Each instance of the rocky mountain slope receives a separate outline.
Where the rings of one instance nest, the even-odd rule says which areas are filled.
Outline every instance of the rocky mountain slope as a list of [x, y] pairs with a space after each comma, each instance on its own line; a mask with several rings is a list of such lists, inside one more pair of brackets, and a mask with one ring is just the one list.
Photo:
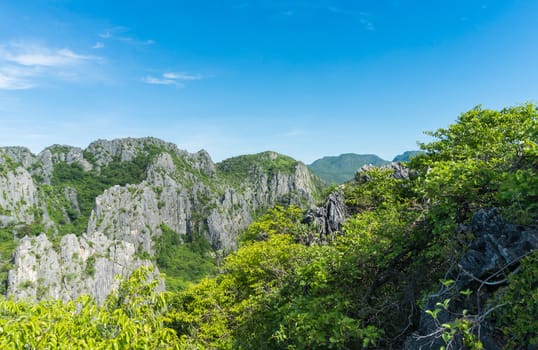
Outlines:
[[304, 164], [273, 152], [236, 157], [215, 164], [205, 150], [192, 154], [179, 149], [173, 144], [153, 138], [97, 140], [84, 149], [75, 147], [54, 145], [35, 155], [23, 147], [0, 148], [0, 277], [3, 287], [2, 292], [17, 298], [41, 299], [50, 297], [68, 300], [84, 293], [92, 294], [100, 303], [116, 285], [115, 275], [127, 276], [140, 265], [159, 264], [163, 233], [172, 234], [177, 244], [195, 244], [208, 248], [201, 252], [202, 256], [220, 256], [236, 248], [237, 235], [263, 210], [276, 204], [295, 204], [306, 208], [312, 204], [323, 184]]

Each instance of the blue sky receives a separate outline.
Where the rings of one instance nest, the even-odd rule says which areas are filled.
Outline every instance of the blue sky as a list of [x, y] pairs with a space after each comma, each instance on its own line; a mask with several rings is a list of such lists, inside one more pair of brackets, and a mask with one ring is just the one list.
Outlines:
[[388, 160], [403, 151], [417, 148], [416, 141], [427, 140], [422, 132], [448, 126], [461, 113], [480, 103], [487, 108], [498, 108], [536, 101], [538, 94], [538, 2], [531, 0], [495, 1], [453, 0], [438, 1], [282, 0], [112, 1], [92, 0], [82, 1], [0, 0], [0, 145], [25, 145], [35, 153], [54, 143], [85, 147], [94, 139], [105, 138], [154, 136], [170, 141], [191, 152], [206, 148], [216, 161], [235, 155], [275, 150], [308, 163], [323, 156], [345, 153], [375, 153]]

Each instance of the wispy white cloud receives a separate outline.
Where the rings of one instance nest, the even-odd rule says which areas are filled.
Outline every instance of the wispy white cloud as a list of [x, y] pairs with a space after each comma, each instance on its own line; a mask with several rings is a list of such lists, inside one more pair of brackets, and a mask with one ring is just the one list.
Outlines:
[[127, 43], [131, 45], [142, 46], [147, 46], [155, 44], [155, 40], [139, 40], [133, 37], [127, 36], [123, 36], [121, 37], [117, 37], [112, 39], [122, 42]]
[[184, 84], [176, 80], [172, 79], [161, 78], [157, 77], [148, 76], [141, 79], [144, 83], [156, 85], [174, 85], [178, 87], [182, 87], [185, 85]]
[[0, 90], [20, 90], [29, 89], [35, 86], [32, 83], [26, 80], [15, 75], [8, 75], [0, 71]]
[[185, 73], [183, 72], [164, 72], [160, 77], [149, 76], [142, 78], [142, 81], [148, 84], [161, 85], [174, 85], [178, 87], [182, 87], [185, 85], [184, 82], [189, 81], [200, 80], [204, 78], [202, 75]]
[[163, 77], [168, 79], [181, 80], [186, 81], [199, 80], [203, 79], [203, 75], [197, 75], [185, 73], [184, 73], [167, 72], [163, 74]]
[[64, 77], [77, 77], [77, 67], [91, 62], [101, 61], [101, 57], [81, 54], [67, 48], [56, 49], [47, 47], [41, 44], [22, 42], [13, 42], [6, 44], [0, 44], [0, 90], [16, 90], [29, 89], [38, 86], [40, 81], [45, 78], [60, 79], [65, 80]]
[[30, 69], [26, 67], [19, 67], [12, 65], [2, 65], [0, 68], [0, 90], [20, 90], [29, 89], [35, 86], [35, 84], [31, 82], [31, 78], [37, 74], [38, 74], [38, 69]]
[[94, 49], [100, 49], [105, 47], [103, 46], [105, 46], [103, 42], [97, 42], [91, 47]]
[[77, 64], [87, 61], [100, 59], [97, 57], [78, 54], [69, 49], [65, 48], [55, 50], [42, 46], [34, 44], [18, 43], [11, 43], [7, 45], [0, 46], [0, 60], [24, 66], [43, 66], [54, 67]]

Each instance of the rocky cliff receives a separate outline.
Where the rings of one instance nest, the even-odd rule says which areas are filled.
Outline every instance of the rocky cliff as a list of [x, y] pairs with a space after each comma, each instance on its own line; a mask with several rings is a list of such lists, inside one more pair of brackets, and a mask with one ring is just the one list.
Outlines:
[[117, 285], [114, 275], [128, 276], [138, 266], [158, 263], [158, 246], [164, 229], [175, 233], [180, 243], [204, 240], [211, 249], [205, 255], [219, 256], [236, 248], [236, 236], [263, 210], [276, 204], [294, 204], [309, 208], [322, 183], [301, 163], [273, 152], [237, 157], [215, 164], [205, 150], [192, 154], [179, 149], [173, 144], [152, 138], [108, 140], [97, 140], [83, 150], [75, 147], [54, 145], [35, 155], [23, 147], [0, 148], [0, 269], [7, 294], [19, 298], [42, 299], [48, 297], [70, 299], [87, 292], [100, 301]]
[[[455, 266], [446, 275], [451, 283], [444, 283], [438, 291], [427, 296], [420, 317], [419, 329], [406, 340], [405, 350], [438, 349], [445, 347], [449, 349], [465, 349], [464, 342], [459, 332], [453, 338], [442, 338], [443, 333], [449, 333], [447, 324], [455, 324], [462, 319], [469, 321], [469, 329], [482, 344], [484, 349], [500, 349], [504, 347], [498, 343], [500, 339], [494, 331], [493, 313], [498, 307], [500, 311], [511, 306], [494, 301], [496, 300], [509, 283], [509, 274], [516, 274], [519, 270], [521, 259], [538, 250], [538, 230], [536, 226], [525, 226], [517, 225], [504, 221], [497, 209], [481, 209], [475, 213], [469, 227], [461, 226], [460, 230], [469, 231], [475, 237], [468, 249]], [[533, 345], [525, 348], [536, 348], [537, 343]], [[432, 311], [436, 313], [434, 319]]]

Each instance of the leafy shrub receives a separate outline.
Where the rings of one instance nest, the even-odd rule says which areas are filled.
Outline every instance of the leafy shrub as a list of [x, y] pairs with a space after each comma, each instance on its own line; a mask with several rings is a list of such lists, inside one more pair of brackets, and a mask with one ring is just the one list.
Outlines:
[[520, 349], [523, 344], [538, 346], [538, 318], [535, 316], [538, 315], [538, 252], [534, 252], [522, 260], [519, 273], [511, 275], [510, 279], [510, 283], [506, 290], [502, 291], [497, 304], [503, 306], [496, 311], [496, 320], [499, 327], [505, 336], [507, 349]]
[[202, 278], [216, 274], [216, 268], [214, 260], [209, 255], [211, 247], [205, 238], [206, 237], [195, 235], [186, 242], [182, 242], [178, 233], [177, 233], [165, 225], [161, 225], [162, 235], [156, 239], [155, 246], [156, 251], [155, 256], [156, 263], [161, 271], [165, 273], [165, 277], [168, 290], [175, 291], [184, 289], [190, 284], [200, 281]]
[[0, 297], [0, 348], [5, 349], [118, 349], [179, 349], [178, 340], [173, 330], [164, 326], [167, 307], [165, 295], [154, 292], [158, 281], [153, 279], [151, 270], [143, 268], [134, 272], [129, 279], [121, 283], [118, 291], [110, 295], [102, 306], [98, 305], [88, 296], [83, 296], [75, 301], [64, 302], [60, 300], [42, 301], [36, 304], [28, 302], [10, 300]]

